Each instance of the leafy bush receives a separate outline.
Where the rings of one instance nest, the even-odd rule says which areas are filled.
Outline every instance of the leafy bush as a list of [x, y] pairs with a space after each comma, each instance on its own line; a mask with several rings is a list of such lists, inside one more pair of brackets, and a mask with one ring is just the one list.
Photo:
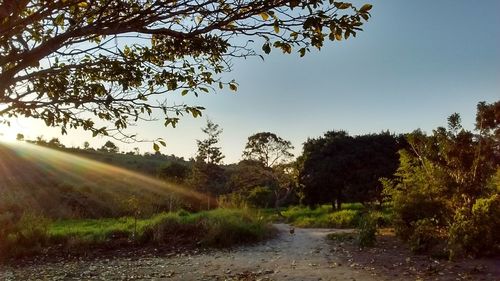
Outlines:
[[249, 210], [217, 209], [193, 214], [182, 210], [176, 213], [161, 213], [146, 219], [129, 217], [109, 219], [63, 220], [52, 223], [45, 218], [31, 214], [25, 214], [17, 224], [9, 224], [10, 218], [0, 218], [2, 225], [9, 226], [9, 233], [6, 227], [0, 229], [0, 256], [16, 256], [22, 254], [32, 254], [40, 251], [45, 246], [57, 244], [62, 245], [69, 250], [78, 250], [83, 247], [98, 247], [102, 246], [111, 247], [130, 243], [139, 244], [186, 244], [193, 245], [198, 243], [204, 246], [215, 247], [225, 247], [237, 244], [262, 240], [268, 237], [274, 233], [273, 228], [257, 214]]
[[225, 247], [242, 243], [255, 242], [270, 236], [273, 232], [272, 228], [264, 221], [254, 213], [250, 211], [231, 210], [223, 209], [213, 210], [212, 214], [201, 214], [200, 218], [205, 232], [201, 239], [203, 245], [215, 247]]
[[377, 228], [377, 218], [379, 217], [371, 213], [369, 213], [361, 217], [359, 221], [358, 230], [358, 237], [357, 241], [360, 247], [369, 247], [374, 245], [376, 241], [376, 237], [378, 229]]
[[350, 227], [354, 227], [359, 224], [358, 223], [360, 218], [360, 211], [352, 210], [342, 210], [335, 212], [327, 216], [327, 227], [334, 227], [341, 228]]
[[494, 193], [491, 197], [477, 200], [471, 209], [465, 208], [460, 209], [455, 215], [454, 222], [450, 228], [450, 233], [449, 244], [452, 257], [464, 253], [468, 253], [472, 255], [481, 255], [496, 254], [500, 253], [500, 195]]
[[14, 217], [3, 216], [0, 222], [2, 229], [0, 232], [0, 256], [20, 256], [39, 252], [48, 242], [48, 229], [51, 221], [40, 215], [28, 212], [25, 212], [15, 224], [13, 221]]
[[218, 197], [218, 203], [217, 201], [218, 206], [222, 208], [235, 209], [247, 209], [249, 205], [245, 196], [238, 192], [232, 192], [234, 193], [225, 194]]
[[266, 208], [270, 207], [268, 206], [273, 206], [275, 197], [273, 193], [270, 188], [266, 187], [256, 187], [249, 191], [249, 193], [247, 199], [250, 204], [255, 207]]
[[500, 184], [500, 169], [498, 165], [498, 144], [497, 137], [500, 132], [500, 101], [490, 105], [479, 103], [476, 119], [476, 133], [463, 129], [460, 123], [460, 115], [454, 114], [448, 118], [448, 129], [440, 127], [433, 131], [432, 135], [426, 135], [420, 131], [416, 131], [406, 136], [410, 148], [400, 152], [400, 164], [394, 180], [383, 180], [384, 192], [392, 201], [396, 233], [403, 239], [408, 241], [412, 251], [442, 253], [447, 250], [450, 259], [459, 255], [480, 255], [499, 252], [500, 214], [500, 205], [498, 195]]
[[308, 207], [303, 207], [297, 206], [291, 207], [286, 210], [281, 212], [288, 222], [298, 227], [307, 227], [330, 228], [351, 228], [357, 226], [360, 218], [361, 210], [358, 203], [353, 204], [342, 204], [343, 209], [339, 211], [332, 211], [331, 205], [325, 205], [312, 209]]
[[410, 250], [415, 253], [420, 253], [427, 252], [434, 248], [441, 240], [439, 235], [438, 228], [436, 225], [436, 222], [428, 218], [418, 220], [412, 223], [413, 233], [408, 237], [408, 241], [410, 246]]

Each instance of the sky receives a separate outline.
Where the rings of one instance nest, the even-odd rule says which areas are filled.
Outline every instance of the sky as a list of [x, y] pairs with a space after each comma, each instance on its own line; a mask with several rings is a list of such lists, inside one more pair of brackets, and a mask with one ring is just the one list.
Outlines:
[[[145, 139], [165, 138], [167, 145], [161, 152], [187, 158], [196, 156], [196, 140], [205, 138], [200, 128], [206, 125], [206, 116], [223, 128], [220, 145], [225, 156], [224, 163], [238, 162], [248, 137], [256, 132], [269, 131], [293, 142], [295, 155], [300, 154], [303, 143], [309, 138], [318, 137], [330, 130], [346, 130], [352, 135], [380, 132], [385, 129], [395, 133], [410, 132], [418, 128], [428, 132], [437, 127], [446, 125], [446, 117], [455, 112], [460, 113], [465, 127], [473, 129], [476, 104], [481, 101], [494, 102], [500, 99], [500, 1], [424, 0], [381, 0], [377, 1], [353, 1], [357, 5], [373, 3], [372, 17], [355, 39], [339, 42], [327, 42], [320, 52], [314, 51], [302, 59], [297, 55], [284, 55], [276, 49], [263, 61], [258, 58], [233, 60], [233, 71], [222, 76], [228, 80], [233, 78], [240, 84], [236, 94], [227, 91], [185, 99], [186, 103], [206, 106], [203, 118], [183, 117], [176, 129], [163, 127], [163, 122], [141, 123], [131, 129]], [[7, 132], [21, 132], [29, 139], [43, 134], [44, 138], [59, 137], [67, 146], [82, 146], [83, 141], [89, 141], [93, 147], [100, 147], [107, 139], [99, 137], [93, 139], [89, 132], [71, 131], [68, 135], [60, 136], [57, 129], [45, 128], [43, 124], [27, 120], [16, 120]], [[151, 143], [118, 144], [122, 150], [129, 151], [138, 146], [143, 153], [153, 151]]]

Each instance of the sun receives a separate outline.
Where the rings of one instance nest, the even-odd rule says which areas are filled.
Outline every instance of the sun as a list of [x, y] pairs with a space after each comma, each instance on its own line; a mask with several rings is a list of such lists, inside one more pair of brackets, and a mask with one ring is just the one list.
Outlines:
[[10, 120], [10, 125], [6, 124], [0, 124], [0, 140], [6, 142], [11, 142], [16, 141], [17, 135], [21, 134], [25, 135], [28, 131], [26, 127], [21, 125], [17, 120]]

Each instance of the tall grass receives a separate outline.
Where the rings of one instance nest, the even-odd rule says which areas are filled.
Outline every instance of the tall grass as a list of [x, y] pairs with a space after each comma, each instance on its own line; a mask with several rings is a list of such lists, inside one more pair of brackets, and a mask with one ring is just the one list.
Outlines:
[[[285, 218], [287, 222], [295, 226], [300, 227], [334, 228], [354, 228], [359, 225], [362, 215], [366, 211], [366, 207], [360, 203], [347, 203], [341, 205], [341, 210], [337, 211], [332, 210], [332, 205], [323, 205], [316, 208], [312, 208], [301, 206], [294, 206], [280, 212]], [[373, 215], [379, 221], [379, 225], [386, 225], [390, 223], [390, 211], [385, 207], [378, 211], [372, 211]]]
[[[76, 220], [60, 220], [47, 224], [46, 231], [42, 234], [36, 233], [44, 237], [36, 237], [37, 240], [44, 241], [43, 246], [58, 245], [71, 249], [79, 248], [83, 245], [97, 247], [102, 246], [111, 247], [115, 244], [129, 243], [134, 244], [170, 244], [174, 243], [186, 245], [199, 245], [211, 247], [226, 247], [243, 243], [260, 241], [270, 236], [274, 233], [272, 226], [260, 218], [257, 214], [250, 210], [216, 209], [215, 210], [193, 213], [182, 211], [171, 213], [161, 213], [145, 219], [138, 219], [131, 217]], [[9, 246], [10, 251], [4, 251], [0, 256], [14, 256], [24, 254], [31, 254], [33, 249], [19, 253], [12, 250], [16, 248], [15, 244]], [[27, 221], [22, 224], [28, 225]]]

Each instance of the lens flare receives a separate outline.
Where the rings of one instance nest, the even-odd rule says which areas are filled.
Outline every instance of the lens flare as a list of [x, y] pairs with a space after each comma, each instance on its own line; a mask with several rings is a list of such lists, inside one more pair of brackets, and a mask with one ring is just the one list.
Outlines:
[[70, 153], [26, 143], [0, 143], [0, 205], [4, 202], [30, 202], [30, 207], [37, 208], [41, 205], [47, 204], [46, 200], [52, 200], [51, 204], [57, 209], [57, 201], [55, 197], [68, 196], [55, 193], [61, 193], [61, 182], [77, 188], [88, 186], [98, 188], [99, 192], [115, 196], [125, 197], [122, 193], [133, 194], [150, 193], [156, 196], [169, 196], [173, 195], [198, 202], [204, 202], [212, 200], [209, 196], [192, 190], [182, 185], [164, 181], [156, 178], [98, 161], [93, 160]]

